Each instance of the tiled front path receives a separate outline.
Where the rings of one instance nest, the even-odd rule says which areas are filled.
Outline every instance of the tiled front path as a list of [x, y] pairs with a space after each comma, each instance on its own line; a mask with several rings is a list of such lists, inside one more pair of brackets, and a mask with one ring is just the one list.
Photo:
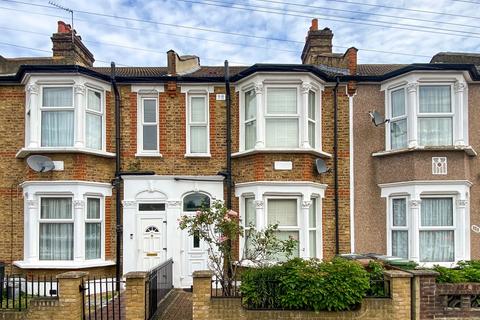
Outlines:
[[171, 292], [169, 296], [164, 300], [160, 306], [163, 310], [159, 315], [156, 320], [192, 320], [192, 293], [178, 289]]

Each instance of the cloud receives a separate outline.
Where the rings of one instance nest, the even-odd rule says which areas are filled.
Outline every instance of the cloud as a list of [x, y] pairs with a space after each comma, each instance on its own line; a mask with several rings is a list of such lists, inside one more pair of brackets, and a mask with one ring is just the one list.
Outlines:
[[[135, 66], [164, 66], [166, 62], [166, 52], [172, 48], [180, 54], [194, 54], [199, 56], [203, 65], [221, 65], [226, 58], [233, 64], [276, 63], [299, 63], [305, 37], [312, 16], [319, 16], [319, 26], [333, 29], [335, 52], [344, 52], [346, 47], [354, 46], [360, 48], [359, 59], [361, 63], [409, 63], [430, 61], [427, 57], [441, 51], [456, 51], [479, 52], [480, 31], [477, 27], [480, 17], [475, 15], [479, 4], [450, 0], [421, 0], [414, 3], [406, 1], [370, 1], [364, 3], [382, 6], [376, 7], [328, 0], [308, 1], [279, 0], [275, 1], [255, 0], [235, 1], [237, 7], [241, 4], [255, 6], [257, 11], [235, 9], [230, 0], [194, 0], [190, 1], [170, 0], [144, 0], [68, 1], [64, 0], [57, 3], [75, 10], [74, 26], [98, 61], [95, 65], [104, 65], [109, 61], [115, 61], [119, 64]], [[51, 50], [50, 36], [56, 29], [56, 21], [62, 19], [69, 21], [68, 13], [48, 6], [47, 1], [34, 1], [30, 3], [46, 6], [40, 7], [0, 0], [0, 42], [44, 50]], [[0, 44], [0, 54], [6, 57], [48, 55], [48, 53]], [[102, 14], [156, 22], [160, 24], [102, 16]], [[172, 25], [180, 25], [231, 33], [209, 32]], [[413, 54], [420, 56], [381, 53], [362, 49]], [[288, 11], [291, 15], [268, 13], [276, 9]], [[396, 29], [366, 24], [396, 24]], [[459, 30], [464, 36], [448, 35], [449, 30]], [[412, 28], [426, 28], [427, 33], [408, 30]], [[450, 15], [426, 13], [421, 11], [443, 12]], [[287, 39], [291, 42], [270, 40], [264, 38]], [[397, 8], [418, 9], [420, 11], [406, 11]], [[193, 2], [208, 2], [215, 5], [198, 4]], [[246, 34], [254, 37], [245, 37], [233, 34]], [[433, 20], [433, 22], [417, 20]]]

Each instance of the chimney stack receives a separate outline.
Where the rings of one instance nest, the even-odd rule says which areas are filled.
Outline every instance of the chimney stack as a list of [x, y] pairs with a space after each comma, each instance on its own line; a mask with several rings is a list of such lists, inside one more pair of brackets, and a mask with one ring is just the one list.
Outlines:
[[181, 75], [187, 74], [195, 71], [200, 69], [200, 60], [198, 56], [192, 55], [186, 55], [180, 56], [173, 50], [169, 50], [167, 53], [167, 70], [168, 74], [172, 76]]
[[[71, 26], [62, 21], [58, 21], [57, 33], [54, 33], [51, 38], [53, 46], [52, 50], [54, 58], [60, 59], [62, 64], [74, 64], [88, 67], [92, 67], [95, 60], [93, 55], [83, 43], [81, 37], [77, 35], [75, 30], [72, 30]], [[72, 31], [74, 36], [72, 42]]]
[[333, 32], [329, 28], [325, 28], [322, 30], [318, 30], [318, 19], [313, 19], [309, 30], [306, 39], [304, 48], [301, 56], [303, 64], [311, 64], [314, 56], [318, 54], [332, 54], [332, 46]]

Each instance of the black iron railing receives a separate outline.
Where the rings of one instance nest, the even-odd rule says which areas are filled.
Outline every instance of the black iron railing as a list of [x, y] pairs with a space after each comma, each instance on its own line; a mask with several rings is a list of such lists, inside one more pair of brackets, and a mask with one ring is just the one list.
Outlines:
[[173, 287], [173, 261], [174, 260], [170, 259], [154, 268], [149, 271], [148, 276], [148, 286], [145, 287], [146, 292], [145, 293], [147, 296], [147, 289], [148, 291], [148, 300], [145, 301], [145, 319], [149, 320], [155, 318], [160, 311], [158, 307], [160, 303], [170, 291]]
[[223, 280], [213, 275], [211, 287], [211, 296], [219, 298], [226, 297], [241, 297], [240, 286], [240, 281], [236, 279], [227, 280]]
[[[125, 283], [123, 280], [114, 278], [98, 278], [94, 277], [83, 281], [79, 291], [83, 292], [82, 298], [83, 312], [83, 319], [86, 320], [98, 319], [103, 320], [119, 320], [124, 319], [124, 307], [121, 294]], [[119, 291], [115, 290], [119, 287]]]
[[58, 297], [58, 280], [53, 276], [36, 276], [14, 275], [8, 275], [3, 278], [0, 278], [0, 309], [6, 309], [25, 310], [28, 306], [32, 298], [37, 297]]

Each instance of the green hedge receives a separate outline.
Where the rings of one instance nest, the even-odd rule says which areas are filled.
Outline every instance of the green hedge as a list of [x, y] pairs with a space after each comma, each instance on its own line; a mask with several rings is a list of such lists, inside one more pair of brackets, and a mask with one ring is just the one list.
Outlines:
[[260, 309], [314, 310], [318, 311], [323, 310], [334, 311], [347, 310], [360, 303], [369, 288], [369, 273], [357, 262], [340, 258], [336, 258], [330, 262], [322, 262], [316, 259], [304, 260], [297, 258], [276, 266], [248, 270], [243, 273], [241, 288], [244, 305], [251, 308]]
[[476, 282], [480, 282], [480, 259], [475, 261], [462, 261], [458, 263], [458, 267], [452, 269], [444, 267], [439, 266], [435, 266], [433, 269], [439, 273], [439, 276], [435, 279], [439, 283], [455, 283]]

